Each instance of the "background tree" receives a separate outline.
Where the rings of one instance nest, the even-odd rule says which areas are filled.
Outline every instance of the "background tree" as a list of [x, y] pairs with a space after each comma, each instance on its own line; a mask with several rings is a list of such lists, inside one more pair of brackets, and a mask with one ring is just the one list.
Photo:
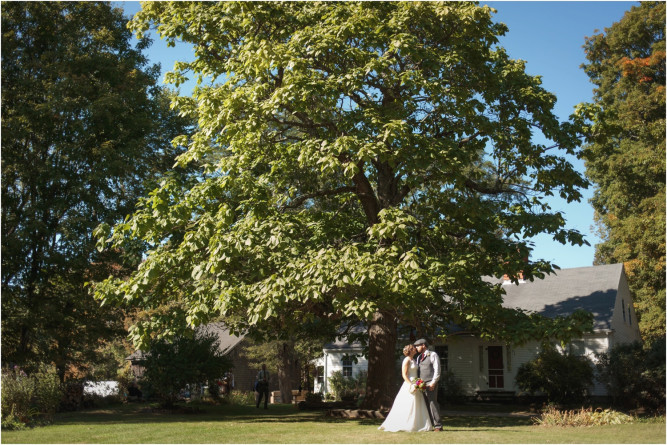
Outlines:
[[[553, 271], [549, 261], [529, 260], [532, 245], [526, 238], [545, 232], [564, 243], [583, 244], [581, 233], [566, 229], [562, 215], [549, 209], [545, 197], [556, 193], [569, 201], [581, 199], [579, 189], [588, 183], [562, 156], [577, 154], [576, 126], [559, 122], [552, 111], [556, 98], [541, 87], [539, 77], [526, 75], [523, 62], [512, 60], [496, 45], [506, 26], [492, 22], [492, 9], [471, 3], [310, 3], [221, 3], [145, 3], [130, 26], [141, 35], [153, 24], [169, 43], [179, 39], [194, 45], [195, 61], [179, 64], [169, 78], [178, 85], [190, 70], [201, 81], [191, 97], [178, 97], [174, 106], [200, 123], [196, 135], [177, 139], [189, 147], [178, 163], [202, 162], [198, 184], [188, 189], [167, 181], [139, 203], [140, 208], [130, 220], [112, 230], [105, 225], [97, 232], [102, 241], [121, 247], [128, 237], [149, 243], [152, 251], [129, 280], [106, 280], [95, 287], [101, 302], [153, 308], [176, 302], [178, 309], [136, 325], [132, 335], [140, 345], [154, 332], [165, 334], [218, 317], [230, 317], [236, 330], [248, 330], [270, 319], [289, 327], [315, 320], [368, 325], [368, 384], [364, 403], [369, 407], [389, 407], [395, 394], [393, 370], [398, 326], [411, 327], [433, 338], [455, 322], [483, 335], [519, 343], [531, 338], [570, 337], [592, 327], [589, 313], [551, 320], [502, 308], [502, 287], [489, 285], [482, 276], [524, 273], [528, 280]], [[548, 144], [533, 142], [541, 135]]]
[[298, 326], [285, 324], [278, 320], [271, 320], [264, 326], [256, 326], [253, 330], [251, 336], [254, 342], [245, 349], [244, 356], [259, 369], [264, 362], [270, 372], [275, 372], [278, 377], [279, 387], [283, 401], [289, 401], [292, 397], [292, 391], [300, 388], [307, 389], [312, 389], [311, 371], [313, 371], [311, 362], [321, 356], [323, 345], [334, 340], [338, 326], [320, 321], [311, 323], [303, 323]]
[[208, 382], [214, 382], [232, 368], [231, 360], [220, 352], [217, 336], [213, 335], [194, 335], [191, 331], [189, 336], [178, 336], [172, 339], [159, 339], [152, 342], [141, 364], [145, 369], [142, 379], [142, 387], [160, 400], [161, 407], [170, 408], [178, 401], [180, 390], [184, 389], [188, 384], [199, 385]]
[[127, 244], [124, 251], [96, 252], [92, 229], [102, 222], [116, 222], [132, 212], [138, 195], [157, 185], [157, 175], [172, 163], [180, 148], [169, 145], [171, 138], [186, 131], [186, 120], [169, 111], [169, 98], [157, 86], [158, 66], [149, 67], [141, 51], [149, 42], [144, 40], [136, 49], [131, 44], [132, 37], [121, 11], [101, 2], [5, 2], [2, 7], [2, 363], [33, 364], [37, 362], [55, 363], [61, 378], [73, 367], [81, 369], [95, 361], [102, 341], [123, 332], [123, 317], [118, 308], [100, 306], [89, 294], [84, 282], [124, 273], [124, 266], [138, 263], [141, 244]]
[[633, 291], [643, 339], [651, 341], [665, 336], [665, 174], [665, 2], [642, 2], [639, 6], [635, 6], [617, 23], [586, 40], [585, 49], [588, 63], [582, 66], [595, 86], [594, 105], [587, 105], [582, 108], [594, 121], [588, 136], [588, 144], [585, 151], [586, 174], [596, 186], [592, 202], [603, 242], [596, 246], [596, 264], [623, 262]]

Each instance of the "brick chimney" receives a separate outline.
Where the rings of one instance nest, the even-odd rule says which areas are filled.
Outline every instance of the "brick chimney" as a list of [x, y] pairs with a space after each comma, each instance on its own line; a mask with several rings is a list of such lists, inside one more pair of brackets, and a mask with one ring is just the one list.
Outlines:
[[[524, 277], [523, 275], [523, 271], [520, 271], [517, 275], [518, 282], [521, 283], [525, 283]], [[503, 277], [504, 284], [508, 284], [511, 283], [510, 277], [508, 274], [504, 274]]]

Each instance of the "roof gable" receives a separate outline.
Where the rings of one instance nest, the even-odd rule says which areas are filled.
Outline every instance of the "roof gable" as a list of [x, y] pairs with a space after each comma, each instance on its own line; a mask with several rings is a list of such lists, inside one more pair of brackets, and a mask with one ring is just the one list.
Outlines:
[[[195, 328], [195, 335], [201, 335], [212, 334], [216, 337], [218, 344], [218, 350], [224, 355], [228, 354], [233, 348], [245, 338], [245, 335], [241, 334], [240, 336], [233, 335], [223, 322], [215, 322]], [[142, 361], [148, 353], [138, 350], [124, 359], [134, 362]]]
[[197, 335], [206, 334], [213, 334], [217, 337], [219, 349], [223, 354], [227, 354], [229, 352], [246, 337], [242, 334], [239, 336], [233, 335], [223, 322], [216, 322], [200, 326], [196, 329]]
[[[557, 270], [555, 274], [547, 275], [543, 280], [537, 279], [532, 282], [527, 281], [518, 285], [513, 283], [504, 285], [506, 293], [504, 299], [503, 306], [509, 308], [517, 308], [541, 314], [548, 317], [564, 316], [571, 314], [577, 309], [581, 309], [591, 312], [594, 317], [594, 330], [611, 329], [611, 323], [621, 277], [623, 270], [623, 263], [615, 264]], [[492, 279], [491, 282], [502, 283], [503, 279]]]

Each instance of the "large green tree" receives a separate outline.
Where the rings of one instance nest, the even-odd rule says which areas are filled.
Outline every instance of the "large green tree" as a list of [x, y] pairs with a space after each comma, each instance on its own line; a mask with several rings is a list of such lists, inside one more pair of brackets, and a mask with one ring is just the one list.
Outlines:
[[586, 40], [585, 49], [588, 63], [583, 66], [595, 87], [594, 103], [581, 107], [593, 120], [585, 153], [587, 175], [596, 186], [592, 203], [603, 240], [596, 248], [596, 263], [624, 262], [633, 293], [643, 338], [650, 341], [665, 336], [665, 174], [665, 2], [643, 2], [627, 12], [619, 22]]
[[[189, 147], [178, 163], [202, 162], [198, 185], [188, 188], [169, 180], [140, 202], [140, 210], [121, 226], [100, 228], [98, 236], [115, 247], [130, 239], [140, 239], [153, 246], [145, 260], [128, 281], [110, 279], [96, 285], [96, 294], [104, 302], [155, 309], [155, 316], [135, 326], [131, 334], [137, 343], [222, 316], [238, 330], [275, 322], [279, 326], [294, 326], [319, 320], [367, 324], [369, 370], [365, 405], [389, 407], [395, 394], [393, 373], [398, 327], [410, 327], [433, 338], [455, 322], [487, 336], [517, 342], [533, 338], [575, 335], [592, 326], [586, 313], [550, 320], [501, 307], [502, 287], [489, 285], [482, 277], [524, 274], [529, 280], [553, 271], [550, 262], [529, 259], [532, 246], [526, 238], [545, 232], [564, 243], [582, 244], [582, 234], [567, 229], [562, 215], [551, 210], [544, 199], [556, 193], [569, 201], [581, 199], [579, 189], [588, 183], [562, 155], [577, 155], [578, 140], [574, 124], [559, 122], [552, 111], [556, 98], [540, 86], [540, 78], [526, 74], [523, 62], [510, 59], [496, 43], [507, 27], [493, 22], [491, 9], [467, 2], [437, 3], [429, 2], [144, 3], [131, 25], [140, 35], [154, 25], [167, 42], [184, 41], [194, 45], [195, 61], [178, 64], [169, 78], [178, 84], [191, 72], [201, 81], [191, 96], [176, 99], [178, 110], [200, 122], [196, 135], [177, 139]], [[533, 142], [542, 135], [547, 145]]]
[[132, 212], [138, 195], [156, 186], [158, 173], [172, 165], [177, 151], [168, 141], [186, 130], [185, 121], [170, 111], [168, 97], [156, 85], [159, 67], [150, 67], [141, 51], [149, 42], [143, 41], [136, 49], [123, 12], [103, 2], [2, 2], [2, 363], [30, 364], [40, 362], [55, 362], [62, 377], [70, 366], [80, 367], [95, 361], [100, 342], [123, 331], [124, 315], [116, 308], [99, 308], [84, 283], [121, 273], [131, 251], [97, 253], [92, 231], [101, 222], [116, 222]]

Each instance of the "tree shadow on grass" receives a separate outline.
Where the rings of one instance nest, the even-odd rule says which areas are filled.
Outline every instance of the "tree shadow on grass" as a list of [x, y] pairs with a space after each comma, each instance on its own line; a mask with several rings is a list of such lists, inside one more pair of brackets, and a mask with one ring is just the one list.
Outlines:
[[[529, 426], [534, 424], [530, 418], [510, 417], [482, 416], [457, 416], [455, 417], [442, 417], [442, 422], [445, 429], [450, 428], [463, 428], [468, 429], [476, 427], [489, 428], [494, 428], [514, 426]], [[324, 416], [319, 421], [330, 423], [347, 423], [354, 422], [360, 425], [375, 425], [380, 426], [384, 420], [380, 419], [356, 419], [334, 418], [328, 416]]]
[[55, 423], [62, 425], [89, 424], [126, 424], [186, 422], [196, 423], [200, 422], [233, 421], [239, 423], [295, 423], [320, 421], [324, 415], [320, 412], [301, 412], [288, 405], [273, 407], [267, 410], [246, 406], [201, 406], [198, 411], [189, 413], [180, 412], [176, 410], [172, 412], [152, 408], [149, 404], [127, 405], [102, 409], [95, 409], [63, 413], [56, 415]]
[[[125, 424], [186, 422], [190, 423], [219, 422], [227, 422], [231, 421], [242, 424], [303, 423], [354, 424], [358, 425], [379, 427], [383, 420], [379, 419], [360, 418], [354, 419], [328, 416], [325, 411], [300, 411], [288, 405], [281, 405], [272, 407], [268, 410], [247, 406], [201, 406], [199, 412], [187, 413], [171, 413], [153, 409], [148, 405], [125, 406], [106, 409], [91, 410], [59, 414], [56, 418], [56, 423], [62, 425], [89, 424]], [[445, 430], [465, 429], [466, 431], [505, 427], [534, 425], [530, 418], [519, 417], [479, 416], [443, 416], [443, 423]]]
[[449, 427], [454, 428], [466, 428], [466, 429], [483, 427], [484, 428], [496, 428], [514, 426], [529, 426], [534, 424], [530, 417], [524, 417], [490, 416], [459, 416], [443, 417], [442, 421], [445, 428]]

